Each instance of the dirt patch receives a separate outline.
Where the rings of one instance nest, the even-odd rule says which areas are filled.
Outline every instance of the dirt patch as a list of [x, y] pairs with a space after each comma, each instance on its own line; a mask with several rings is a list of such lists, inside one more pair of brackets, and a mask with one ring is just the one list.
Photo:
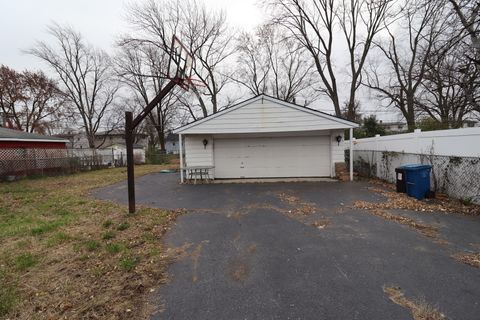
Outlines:
[[262, 209], [274, 211], [281, 213], [284, 213], [285, 211], [286, 210], [271, 204], [265, 203], [253, 203], [247, 205], [242, 208], [243, 209], [247, 212], [251, 212], [250, 211]]
[[166, 254], [171, 257], [175, 259], [182, 259], [188, 256], [188, 249], [189, 249], [194, 245], [191, 243], [185, 243], [185, 244], [179, 247], [172, 248], [168, 248]]
[[442, 320], [446, 319], [445, 315], [441, 313], [435, 308], [430, 305], [425, 301], [422, 300], [416, 301], [407, 298], [404, 294], [399, 287], [384, 287], [383, 290], [388, 296], [390, 300], [399, 305], [410, 310], [414, 320]]
[[232, 243], [237, 252], [237, 255], [231, 259], [226, 268], [226, 273], [230, 278], [236, 282], [244, 281], [249, 277], [250, 271], [251, 260], [253, 256], [257, 250], [257, 246], [254, 242], [247, 245], [240, 242], [241, 235], [239, 234], [234, 238]]
[[193, 263], [193, 269], [192, 282], [194, 282], [194, 283], [198, 281], [198, 275], [197, 271], [198, 267], [198, 261], [200, 257], [201, 253], [203, 249], [203, 245], [204, 243], [208, 243], [208, 240], [205, 240], [203, 241], [195, 247], [196, 248], [192, 251], [191, 256]]
[[466, 264], [477, 268], [480, 268], [480, 252], [476, 252], [478, 253], [458, 253], [454, 255], [453, 254], [453, 258]]
[[239, 220], [244, 216], [244, 213], [236, 212], [232, 212], [227, 215], [227, 217], [232, 219]]
[[317, 220], [312, 223], [311, 225], [319, 229], [323, 229], [327, 227], [330, 223], [330, 220], [328, 219], [320, 219], [322, 220]]
[[401, 209], [424, 212], [435, 212], [456, 213], [475, 216], [480, 215], [480, 206], [475, 204], [465, 205], [461, 201], [442, 196], [436, 199], [425, 199], [421, 201], [414, 198], [410, 197], [404, 193], [396, 193], [394, 185], [378, 180], [372, 180], [369, 182], [375, 186], [369, 189], [386, 197], [388, 201], [373, 203], [362, 201], [364, 206], [368, 204], [371, 209], [375, 208], [380, 209]]
[[250, 255], [251, 254], [255, 253], [257, 249], [257, 245], [256, 244], [252, 244], [248, 246], [247, 251]]
[[230, 278], [237, 282], [239, 282], [243, 281], [247, 278], [248, 278], [250, 271], [248, 264], [244, 261], [237, 260], [237, 261], [232, 262], [229, 268], [229, 274]]

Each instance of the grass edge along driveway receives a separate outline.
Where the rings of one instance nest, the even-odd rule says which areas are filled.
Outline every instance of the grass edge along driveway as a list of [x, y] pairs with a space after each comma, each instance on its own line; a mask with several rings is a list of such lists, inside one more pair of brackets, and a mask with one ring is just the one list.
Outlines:
[[[126, 168], [114, 168], [71, 175], [36, 179], [27, 179], [10, 183], [0, 183], [0, 318], [11, 318], [34, 319], [67, 318], [142, 319], [152, 312], [154, 303], [150, 303], [145, 297], [165, 281], [165, 268], [171, 259], [162, 246], [161, 237], [181, 212], [150, 208], [139, 208], [136, 215], [128, 215], [126, 207], [106, 201], [92, 199], [88, 195], [90, 190], [124, 180], [126, 176]], [[136, 167], [135, 172], [137, 176], [159, 171], [172, 166], [145, 165]]]

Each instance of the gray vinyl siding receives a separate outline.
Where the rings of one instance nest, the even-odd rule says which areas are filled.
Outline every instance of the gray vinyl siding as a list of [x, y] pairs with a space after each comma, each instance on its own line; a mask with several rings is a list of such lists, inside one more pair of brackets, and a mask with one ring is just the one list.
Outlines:
[[309, 111], [278, 104], [267, 100], [258, 100], [239, 108], [235, 108], [209, 120], [185, 130], [185, 134], [196, 133], [206, 133], [213, 134], [220, 133], [224, 134], [233, 133], [251, 133], [274, 132], [287, 132], [306, 131], [327, 130], [343, 128], [348, 128], [349, 126], [323, 116], [320, 114], [313, 114]]

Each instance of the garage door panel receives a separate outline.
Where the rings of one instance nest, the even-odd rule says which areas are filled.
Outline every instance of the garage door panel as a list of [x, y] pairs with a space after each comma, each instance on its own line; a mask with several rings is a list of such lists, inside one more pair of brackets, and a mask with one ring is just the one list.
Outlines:
[[268, 177], [305, 177], [330, 176], [330, 148], [328, 136], [312, 136], [310, 137], [293, 137], [261, 138], [215, 139], [214, 143], [215, 169], [215, 178], [245, 178]]

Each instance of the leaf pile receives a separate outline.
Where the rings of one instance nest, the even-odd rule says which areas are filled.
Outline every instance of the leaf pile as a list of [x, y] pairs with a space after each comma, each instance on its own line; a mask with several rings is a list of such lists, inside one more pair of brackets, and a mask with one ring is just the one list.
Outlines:
[[303, 201], [298, 197], [294, 195], [284, 192], [278, 193], [278, 196], [281, 201], [293, 207], [293, 209], [286, 211], [286, 214], [291, 217], [298, 217], [307, 216], [315, 213], [319, 211], [313, 203]]
[[399, 305], [410, 310], [414, 320], [442, 320], [446, 319], [445, 315], [441, 313], [435, 308], [424, 301], [414, 301], [407, 298], [399, 287], [384, 287], [384, 291], [388, 296], [390, 300]]
[[393, 185], [377, 180], [370, 181], [378, 187], [372, 187], [371, 190], [380, 194], [387, 198], [386, 202], [373, 203], [362, 201], [358, 201], [354, 203], [355, 207], [363, 209], [400, 209], [425, 212], [434, 212], [457, 213], [468, 215], [480, 215], [480, 206], [472, 204], [468, 205], [463, 204], [461, 201], [444, 197], [437, 199], [427, 199], [420, 201], [403, 193], [398, 193], [393, 189]]
[[476, 252], [478, 253], [460, 253], [453, 255], [454, 258], [468, 265], [478, 268], [480, 268], [480, 252]]
[[[391, 214], [385, 211], [378, 209], [372, 209], [368, 211], [374, 215], [384, 218], [384, 219], [393, 221], [407, 226], [417, 231], [423, 235], [432, 238], [438, 238], [438, 229], [432, 226], [420, 223], [415, 220], [411, 218]], [[364, 209], [366, 208], [361, 208]]]

